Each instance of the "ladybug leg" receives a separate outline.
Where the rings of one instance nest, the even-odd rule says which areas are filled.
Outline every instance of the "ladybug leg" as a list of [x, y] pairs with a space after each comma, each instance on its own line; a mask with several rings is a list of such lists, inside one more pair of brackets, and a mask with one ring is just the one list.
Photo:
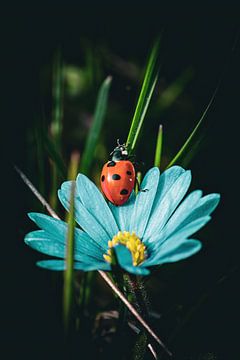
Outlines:
[[149, 191], [149, 189], [140, 189], [139, 192], [145, 192]]

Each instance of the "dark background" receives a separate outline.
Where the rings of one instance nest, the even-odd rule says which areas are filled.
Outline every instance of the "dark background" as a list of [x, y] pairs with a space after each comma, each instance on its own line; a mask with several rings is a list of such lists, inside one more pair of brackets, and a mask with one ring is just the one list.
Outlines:
[[[112, 6], [102, 6], [93, 3], [88, 6], [70, 5], [26, 10], [14, 8], [2, 14], [1, 29], [2, 68], [1, 85], [1, 105], [3, 112], [1, 120], [1, 179], [2, 217], [1, 256], [1, 286], [2, 312], [0, 326], [1, 351], [7, 351], [6, 359], [25, 358], [60, 358], [62, 353], [60, 290], [56, 283], [61, 279], [35, 267], [34, 263], [41, 256], [25, 248], [22, 237], [31, 228], [25, 214], [32, 209], [29, 200], [31, 196], [12, 169], [13, 162], [17, 164], [30, 176], [33, 172], [27, 161], [29, 149], [26, 135], [43, 101], [47, 103], [49, 94], [42, 98], [41, 79], [42, 69], [51, 62], [55, 50], [61, 44], [65, 59], [76, 64], [81, 63], [80, 39], [85, 38], [94, 46], [104, 45], [114, 53], [127, 60], [131, 59], [143, 66], [154, 39], [164, 27], [163, 56], [163, 77], [171, 82], [185, 67], [191, 66], [194, 70], [194, 78], [186, 91], [192, 105], [192, 111], [182, 127], [180, 120], [166, 114], [173, 122], [171, 126], [166, 122], [166, 144], [170, 147], [172, 137], [174, 154], [205, 108], [220, 78], [222, 82], [214, 104], [208, 115], [210, 124], [204, 143], [190, 165], [193, 172], [193, 185], [203, 189], [205, 193], [218, 191], [222, 196], [222, 201], [207, 229], [200, 233], [205, 246], [202, 253], [182, 264], [166, 267], [149, 285], [153, 306], [164, 315], [156, 330], [168, 343], [171, 332], [176, 325], [176, 312], [167, 317], [167, 313], [178, 304], [182, 304], [183, 309], [196, 307], [192, 317], [180, 331], [171, 344], [177, 359], [212, 359], [239, 359], [239, 242], [238, 221], [239, 213], [237, 196], [239, 183], [239, 74], [238, 7], [211, 6], [208, 11], [197, 9], [193, 10], [156, 5], [135, 7], [123, 3]], [[131, 95], [129, 101], [121, 89], [117, 75], [113, 90], [115, 98], [127, 103], [126, 108], [134, 109], [136, 96]], [[154, 142], [150, 142], [139, 150], [140, 157], [150, 166], [149, 154], [154, 148]], [[126, 133], [116, 122], [116, 134], [107, 137], [106, 145], [109, 151], [120, 134], [125, 137]], [[80, 342], [78, 358], [91, 358], [81, 353], [87, 349]], [[174, 116], [184, 116], [180, 106], [175, 108]], [[149, 132], [149, 140], [159, 124], [155, 122]], [[159, 281], [162, 287], [156, 291]]]

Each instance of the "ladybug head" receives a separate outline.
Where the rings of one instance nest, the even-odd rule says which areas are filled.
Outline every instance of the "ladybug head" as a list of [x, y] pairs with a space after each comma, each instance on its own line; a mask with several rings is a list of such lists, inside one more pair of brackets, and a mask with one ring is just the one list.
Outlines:
[[111, 160], [116, 161], [123, 160], [127, 160], [128, 158], [128, 153], [126, 145], [124, 144], [121, 145], [119, 142], [119, 138], [117, 141], [117, 145], [119, 145], [111, 152], [110, 157], [111, 155]]

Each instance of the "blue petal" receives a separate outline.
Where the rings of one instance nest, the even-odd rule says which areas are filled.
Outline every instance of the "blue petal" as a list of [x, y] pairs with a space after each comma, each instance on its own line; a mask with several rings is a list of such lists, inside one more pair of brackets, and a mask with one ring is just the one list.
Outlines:
[[94, 183], [88, 179], [85, 175], [79, 174], [76, 181], [77, 183], [77, 192], [83, 205], [91, 214], [91, 215], [95, 217], [100, 224], [101, 224], [108, 234], [110, 238], [117, 234], [118, 228], [114, 218], [111, 211], [108, 206], [103, 196]]
[[107, 271], [111, 271], [111, 265], [109, 263], [105, 262], [97, 262], [89, 264], [85, 264], [80, 262], [76, 262], [75, 264], [74, 262], [74, 269], [76, 270], [89, 271], [100, 270]]
[[37, 262], [36, 265], [42, 268], [55, 271], [62, 271], [66, 269], [65, 261], [63, 260], [42, 260]]
[[[70, 181], [66, 181], [61, 184], [61, 189], [64, 191], [69, 193], [69, 195], [70, 195], [73, 184], [75, 183], [76, 186], [76, 181], [74, 180], [68, 180]], [[77, 197], [77, 192], [76, 195]]]
[[134, 191], [133, 190], [130, 196], [130, 197], [126, 203], [120, 206], [116, 206], [109, 202], [109, 206], [111, 210], [118, 225], [119, 230], [122, 231], [131, 231], [130, 224], [134, 207], [136, 196]]
[[[76, 181], [72, 180], [71, 181], [67, 181], [63, 182], [61, 186], [61, 190], [65, 192], [69, 199], [70, 199], [72, 187], [73, 184], [75, 183], [76, 186]], [[75, 192], [75, 203], [77, 199], [77, 201], [80, 201], [80, 198], [77, 192]]]
[[39, 231], [35, 231], [31, 232], [25, 236], [24, 240], [26, 244], [35, 250], [48, 255], [63, 258], [65, 257], [65, 247], [62, 243], [48, 237], [47, 236], [46, 232], [41, 230]]
[[[47, 239], [53, 242], [60, 242], [65, 246], [67, 235], [67, 231], [68, 225], [64, 222], [60, 220], [56, 219], [44, 214], [36, 213], [28, 213], [29, 217], [41, 228], [47, 232], [42, 232], [42, 236], [43, 240]], [[79, 229], [75, 228], [75, 257], [80, 256], [80, 259], [87, 256], [91, 258], [96, 258], [102, 260], [103, 258], [103, 251], [96, 242], [92, 239], [85, 233]], [[36, 233], [36, 236], [40, 236], [40, 232], [34, 232], [30, 234]]]
[[[191, 179], [191, 171], [185, 171], [176, 178], [174, 175], [174, 182], [169, 178], [167, 177], [171, 184], [171, 186], [167, 187], [167, 191], [162, 196], [161, 189], [161, 176], [160, 179], [158, 188], [158, 192], [156, 196], [156, 203], [154, 204], [153, 211], [150, 217], [147, 228], [146, 232], [145, 232], [143, 241], [147, 240], [151, 241], [151, 238], [155, 235], [159, 234], [162, 229], [186, 193], [190, 185]], [[170, 172], [169, 176], [172, 174]]]
[[[40, 267], [50, 270], [61, 271], [66, 270], [66, 264], [64, 260], [41, 260], [43, 261], [38, 261], [37, 264]], [[79, 262], [75, 262], [74, 265], [74, 269], [77, 270], [91, 271], [92, 270], [101, 270], [110, 271], [111, 269], [110, 264], [105, 263], [99, 264], [84, 264]]]
[[[24, 239], [25, 243], [33, 249], [50, 256], [54, 256], [62, 258], [65, 258], [66, 250], [66, 246], [64, 241], [58, 241], [60, 240], [53, 237], [52, 236], [52, 235], [43, 230], [37, 230], [39, 231], [34, 231], [27, 234]], [[74, 259], [81, 261], [84, 261], [88, 263], [92, 261], [95, 261], [97, 259], [93, 258], [90, 254], [90, 256], [81, 251], [76, 252], [75, 248]], [[100, 260], [104, 259], [101, 256]]]
[[102, 249], [96, 241], [91, 238], [85, 233], [79, 229], [75, 228], [75, 238], [74, 240], [75, 244], [75, 248], [77, 252], [80, 252], [94, 258], [101, 259], [103, 259], [103, 251]]
[[176, 243], [177, 245], [177, 242], [187, 238], [195, 233], [204, 226], [206, 225], [206, 224], [211, 218], [210, 216], [206, 216], [202, 218], [200, 218], [186, 225], [177, 231], [175, 232], [170, 236], [166, 238], [166, 236], [163, 240], [162, 236], [160, 240], [156, 239], [148, 249], [151, 249], [151, 257], [154, 256], [154, 252], [159, 253], [159, 249], [161, 249], [161, 245], [165, 243], [165, 242], [170, 245], [171, 244]]
[[[159, 239], [158, 244], [158, 245], [162, 242], [172, 234], [175, 232], [178, 227], [183, 221], [183, 220], [187, 218], [192, 211], [197, 205], [198, 204], [202, 194], [202, 191], [198, 190], [196, 190], [188, 195], [187, 197], [177, 209], [171, 217], [165, 226], [160, 233], [149, 239], [149, 243], [152, 243], [156, 241], [156, 239]], [[148, 243], [147, 240], [146, 243]]]
[[149, 218], [157, 190], [159, 179], [159, 175], [160, 175], [158, 167], [154, 167], [148, 171], [143, 180], [141, 185], [141, 189], [146, 190], [145, 192], [141, 191], [137, 195], [133, 212], [131, 220], [131, 226], [130, 224], [131, 231], [135, 232], [139, 238], [143, 237]]
[[199, 200], [198, 204], [195, 208], [186, 219], [182, 222], [181, 227], [186, 225], [186, 224], [195, 220], [198, 218], [206, 216], [211, 214], [215, 209], [219, 203], [220, 199], [220, 194], [217, 194], [213, 193], [203, 197], [203, 198]]
[[66, 238], [67, 230], [67, 225], [65, 221], [59, 220], [47, 215], [41, 213], [37, 213], [31, 212], [32, 213], [28, 213], [29, 218], [37, 224], [41, 229], [45, 230], [49, 233], [52, 234], [52, 237], [58, 239], [64, 239]]
[[[73, 183], [77, 184], [76, 183], [76, 181], [66, 181], [62, 183], [60, 192], [63, 193], [65, 197], [68, 201], [67, 201], [63, 204], [62, 202], [62, 204], [65, 208], [68, 212], [69, 211], [70, 205], [71, 192]], [[81, 203], [80, 197], [79, 196], [77, 192], [78, 191], [75, 191], [74, 196], [74, 202], [75, 208], [77, 208], [79, 203]], [[60, 201], [62, 200], [59, 197]]]
[[156, 196], [156, 200], [154, 203], [153, 208], [153, 212], [156, 206], [157, 208], [159, 202], [163, 199], [167, 192], [170, 190], [173, 185], [182, 174], [185, 173], [185, 169], [179, 166], [172, 166], [172, 167], [163, 172], [160, 177]]
[[[77, 205], [75, 207], [75, 217], [76, 221], [86, 233], [100, 245], [103, 251], [106, 251], [108, 247], [107, 242], [111, 239], [108, 234], [105, 230], [104, 228], [92, 214], [90, 214], [80, 201], [79, 201]], [[59, 198], [61, 202], [66, 209], [69, 209], [69, 199], [66, 195], [62, 190], [59, 190], [58, 193]]]
[[123, 245], [120, 244], [114, 247], [114, 248], [117, 258], [119, 265], [126, 271], [133, 274], [138, 275], [147, 275], [151, 272], [147, 269], [139, 266], [134, 266], [132, 263], [132, 256], [130, 251]]
[[181, 241], [171, 241], [173, 242], [166, 241], [159, 249], [159, 255], [152, 258], [146, 260], [143, 264], [143, 266], [152, 266], [159, 265], [165, 263], [176, 262], [191, 256], [196, 253], [201, 249], [202, 245], [200, 241], [192, 239], [187, 239], [180, 242]]

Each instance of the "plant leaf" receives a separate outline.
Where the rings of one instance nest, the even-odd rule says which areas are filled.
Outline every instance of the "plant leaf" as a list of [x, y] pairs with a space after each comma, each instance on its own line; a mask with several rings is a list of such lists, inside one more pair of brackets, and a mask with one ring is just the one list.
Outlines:
[[163, 91], [159, 97], [157, 104], [159, 110], [157, 111], [161, 111], [165, 110], [170, 107], [181, 94], [185, 88], [187, 84], [192, 78], [193, 74], [193, 70], [191, 68], [187, 69], [178, 77]]
[[[58, 152], [62, 151], [61, 150], [61, 144], [62, 132], [63, 124], [62, 126], [63, 114], [63, 69], [61, 52], [62, 51], [58, 50], [55, 56], [53, 66], [53, 77], [52, 96], [53, 104], [52, 113], [52, 117], [50, 125], [50, 135], [52, 140]], [[59, 179], [59, 175], [56, 163], [54, 161], [51, 165], [51, 183], [50, 202], [53, 208], [57, 208], [57, 190]]]
[[185, 167], [187, 164], [191, 159], [193, 155], [197, 150], [201, 141], [204, 136], [203, 132], [204, 122], [206, 116], [216, 96], [217, 92], [219, 88], [219, 85], [218, 85], [206, 108], [197, 124], [183, 145], [174, 157], [170, 162], [167, 167], [168, 168], [172, 166], [177, 163], [179, 164], [184, 162]]
[[99, 91], [95, 110], [93, 123], [88, 136], [83, 154], [81, 160], [80, 171], [85, 174], [88, 174], [91, 165], [94, 157], [94, 153], [99, 136], [103, 125], [105, 116], [108, 98], [109, 91], [112, 79], [109, 75], [104, 81]]
[[155, 43], [152, 49], [147, 65], [144, 79], [143, 83], [134, 114], [131, 125], [126, 143], [128, 147], [128, 150], [130, 154], [134, 151], [145, 117], [152, 95], [158, 78], [159, 68], [159, 58], [160, 38]]
[[65, 164], [60, 154], [58, 149], [55, 144], [54, 141], [51, 140], [47, 134], [43, 134], [43, 138], [45, 147], [48, 153], [48, 154], [55, 165], [58, 171], [65, 180], [67, 176], [67, 169]]
[[[66, 243], [66, 269], [64, 272], [63, 300], [63, 315], [64, 323], [66, 334], [69, 332], [72, 322], [73, 295], [74, 283], [74, 238], [75, 222], [74, 199], [76, 183], [75, 181], [72, 181], [71, 189], [70, 202], [70, 206], [68, 216], [68, 229]], [[69, 176], [68, 175], [69, 180], [74, 180], [77, 176], [79, 160], [79, 154], [75, 152], [72, 154], [70, 163]]]
[[54, 59], [53, 68], [53, 76], [52, 97], [53, 101], [52, 116], [52, 120], [50, 126], [50, 130], [51, 136], [56, 144], [57, 147], [60, 148], [61, 142], [63, 123], [62, 125], [63, 115], [63, 67], [61, 51], [59, 49], [55, 55]]
[[161, 161], [162, 147], [163, 130], [163, 129], [162, 125], [159, 125], [159, 127], [156, 146], [155, 153], [154, 167], [155, 166], [159, 168], [160, 168]]

